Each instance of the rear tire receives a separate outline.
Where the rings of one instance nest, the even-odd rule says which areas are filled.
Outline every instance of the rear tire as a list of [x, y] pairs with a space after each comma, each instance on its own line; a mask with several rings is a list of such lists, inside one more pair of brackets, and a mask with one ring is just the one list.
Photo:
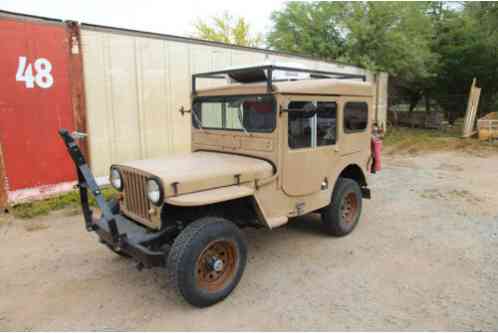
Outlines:
[[322, 222], [325, 232], [331, 235], [339, 237], [344, 236], [352, 232], [356, 226], [361, 215], [362, 205], [362, 195], [360, 185], [355, 181], [348, 178], [339, 178], [333, 192], [331, 202], [322, 212]]
[[205, 307], [217, 303], [229, 295], [237, 285], [241, 278], [246, 264], [247, 254], [247, 248], [241, 232], [237, 226], [226, 219], [215, 217], [204, 217], [190, 224], [178, 235], [173, 244], [167, 258], [167, 267], [170, 280], [176, 290], [189, 303], [198, 307]]

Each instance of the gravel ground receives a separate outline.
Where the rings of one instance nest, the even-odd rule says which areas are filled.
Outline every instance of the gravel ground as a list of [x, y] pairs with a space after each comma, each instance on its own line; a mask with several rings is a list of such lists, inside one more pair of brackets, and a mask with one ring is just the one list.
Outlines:
[[70, 216], [68, 211], [28, 221], [16, 221], [5, 215], [0, 226], [0, 330], [249, 330], [488, 330], [498, 330], [498, 208], [498, 156], [484, 157], [458, 153], [434, 153], [430, 155], [389, 157], [381, 174], [370, 177], [373, 199], [365, 202], [362, 220], [353, 234], [344, 238], [330, 238], [320, 233], [317, 215], [297, 218], [286, 226], [273, 231], [246, 230], [249, 247], [249, 262], [241, 282], [232, 295], [223, 302], [206, 309], [193, 308], [177, 297], [166, 281], [164, 269], [138, 272], [133, 263], [115, 255], [96, 242], [96, 236], [83, 231], [82, 216]]

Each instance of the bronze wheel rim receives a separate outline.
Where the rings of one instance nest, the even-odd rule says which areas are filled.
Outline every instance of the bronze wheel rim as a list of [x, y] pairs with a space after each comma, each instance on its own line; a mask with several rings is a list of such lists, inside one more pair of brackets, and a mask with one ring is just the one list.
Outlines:
[[228, 282], [232, 280], [235, 275], [238, 258], [238, 253], [235, 245], [233, 242], [225, 240], [217, 240], [209, 243], [203, 250], [196, 263], [196, 273], [198, 286], [210, 292], [216, 292], [222, 290]]
[[351, 192], [352, 193], [349, 193], [345, 196], [341, 205], [341, 215], [342, 219], [345, 223], [349, 225], [352, 224], [355, 220], [357, 214], [358, 208], [358, 201], [356, 197], [355, 193]]

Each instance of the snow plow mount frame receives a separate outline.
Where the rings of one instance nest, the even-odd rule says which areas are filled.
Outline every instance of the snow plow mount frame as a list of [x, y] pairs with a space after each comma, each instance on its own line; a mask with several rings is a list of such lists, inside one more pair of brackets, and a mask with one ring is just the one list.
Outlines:
[[[144, 227], [129, 219], [121, 214], [115, 214], [109, 202], [107, 202], [90, 169], [76, 141], [77, 139], [81, 139], [81, 136], [72, 134], [66, 129], [61, 128], [58, 132], [67, 148], [69, 154], [75, 165], [78, 178], [77, 186], [79, 190], [80, 200], [85, 223], [86, 230], [90, 232], [94, 231], [99, 235], [100, 241], [106, 244], [117, 252], [126, 254], [134, 258], [138, 263], [137, 268], [148, 268], [165, 265], [165, 253], [162, 249], [157, 251], [149, 249], [158, 244], [162, 244], [169, 238], [169, 234], [167, 230], [152, 232]], [[94, 218], [90, 205], [88, 191], [93, 195], [101, 212], [100, 218]]]

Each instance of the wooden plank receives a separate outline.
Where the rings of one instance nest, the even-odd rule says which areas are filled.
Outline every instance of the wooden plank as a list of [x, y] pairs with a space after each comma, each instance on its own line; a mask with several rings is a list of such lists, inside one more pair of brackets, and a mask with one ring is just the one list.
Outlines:
[[462, 130], [462, 137], [466, 137], [468, 135], [469, 129], [468, 131], [469, 126], [469, 122], [471, 109], [473, 96], [473, 89], [475, 85], [476, 81], [476, 79], [474, 78], [472, 83], [469, 95], [468, 103], [465, 116], [464, 123]]
[[481, 90], [481, 88], [476, 87], [476, 79], [474, 78], [471, 86], [464, 124], [462, 133], [462, 137], [466, 138], [470, 137], [476, 133], [475, 127], [477, 111]]
[[481, 88], [475, 88], [474, 93], [474, 98], [472, 106], [471, 116], [470, 123], [470, 128], [471, 136], [472, 136], [477, 133], [476, 127], [476, 123], [477, 111], [479, 101], [481, 92]]

